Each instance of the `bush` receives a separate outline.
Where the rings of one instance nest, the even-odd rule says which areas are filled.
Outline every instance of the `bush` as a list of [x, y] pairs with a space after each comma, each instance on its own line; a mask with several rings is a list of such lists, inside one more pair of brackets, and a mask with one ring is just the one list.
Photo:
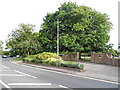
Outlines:
[[[36, 55], [31, 55], [24, 58], [23, 60], [27, 62], [31, 62], [42, 63], [44, 62], [45, 63], [44, 61], [46, 60], [47, 63], [47, 59], [52, 58], [57, 59], [61, 59], [61, 57], [54, 53], [48, 52], [42, 52], [44, 53], [40, 53]], [[49, 63], [52, 63], [52, 60], [50, 60], [51, 62]], [[53, 62], [54, 62], [54, 61], [53, 60]]]
[[65, 67], [74, 68], [81, 69], [81, 70], [85, 67], [83, 66], [85, 65], [74, 62], [68, 61], [63, 61], [61, 58], [61, 57], [54, 53], [46, 52], [42, 52], [44, 53], [40, 53], [36, 55], [31, 55], [24, 58], [22, 59], [27, 62], [32, 62], [46, 64], [54, 66], [61, 66]]
[[34, 62], [37, 63], [42, 63], [41, 60], [35, 59]]
[[42, 53], [37, 54], [37, 58], [40, 60], [47, 60], [49, 58], [53, 58], [60, 59], [62, 58], [55, 53], [48, 52], [44, 52]]
[[83, 70], [84, 69], [84, 65], [83, 64], [79, 64], [79, 69]]
[[54, 58], [49, 58], [46, 60], [44, 60], [43, 64], [47, 64], [55, 66], [61, 66], [61, 64], [63, 60], [58, 59]]
[[80, 70], [84, 69], [84, 65], [82, 64], [81, 64], [74, 62], [68, 61], [64, 61], [60, 59], [52, 58], [48, 58], [48, 59], [43, 61], [43, 64], [46, 64], [56, 66], [61, 66], [66, 67], [73, 68], [82, 69]]
[[60, 60], [58, 60], [54, 63], [56, 63], [56, 66], [61, 66], [64, 61], [59, 59]]
[[28, 62], [35, 62], [36, 58], [36, 55], [30, 55], [22, 59], [25, 61]]
[[23, 59], [23, 57], [21, 57], [12, 59], [14, 61], [22, 61]]
[[75, 68], [82, 69], [85, 67], [83, 66], [85, 65], [74, 62], [68, 61], [64, 61], [62, 64], [63, 67]]
[[32, 58], [30, 59], [35, 58], [36, 58], [36, 55], [29, 55], [28, 58]]

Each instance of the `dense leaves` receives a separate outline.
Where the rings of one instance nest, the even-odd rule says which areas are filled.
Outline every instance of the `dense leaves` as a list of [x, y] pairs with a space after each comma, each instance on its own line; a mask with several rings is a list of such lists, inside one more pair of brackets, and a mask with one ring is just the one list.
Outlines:
[[44, 51], [56, 52], [57, 47], [57, 20], [59, 19], [58, 24], [59, 22], [59, 36], [60, 48], [60, 52], [84, 52], [97, 51], [95, 52], [101, 51], [101, 52], [105, 50], [106, 45], [108, 42], [110, 37], [108, 34], [110, 30], [112, 25], [109, 20], [108, 15], [104, 13], [104, 14], [94, 10], [92, 8], [84, 6], [79, 6], [75, 3], [68, 2], [61, 5], [56, 12], [52, 13], [48, 13], [44, 18], [44, 23], [42, 24], [42, 28], [40, 31], [40, 35], [39, 40], [41, 41], [42, 47]]
[[42, 52], [44, 53], [40, 53], [36, 55], [30, 55], [24, 58], [16, 58], [12, 60], [18, 60], [18, 61], [22, 59], [24, 63], [25, 62], [34, 63], [48, 65], [57, 66], [61, 67], [65, 67], [74, 68], [82, 70], [84, 69], [84, 65], [82, 64], [76, 63], [78, 62], [66, 61], [62, 60], [61, 57], [54, 53], [46, 52]]
[[9, 48], [11, 52], [11, 54], [16, 55], [26, 56], [31, 54], [35, 54], [39, 52], [41, 47], [40, 44], [40, 42], [38, 40], [39, 33], [34, 32], [34, 27], [35, 27], [34, 25], [26, 24], [20, 24], [18, 29], [15, 29], [14, 32], [13, 30], [11, 34], [9, 34], [9, 38], [6, 45], [7, 45], [7, 48]]
[[9, 48], [11, 52], [12, 55], [16, 55], [18, 54], [24, 56], [40, 53], [38, 52], [52, 52], [56, 53], [57, 51], [57, 29], [59, 25], [59, 49], [60, 53], [65, 52], [69, 53], [78, 52], [83, 53], [83, 52], [87, 53], [92, 51], [97, 52], [104, 52], [108, 51], [113, 53], [114, 55], [114, 50], [112, 49], [112, 45], [107, 45], [108, 42], [110, 38], [109, 34], [110, 28], [111, 30], [112, 25], [107, 14], [96, 11], [89, 7], [85, 6], [79, 6], [75, 3], [69, 2], [67, 3], [63, 3], [58, 9], [58, 10], [52, 13], [47, 13], [43, 20], [44, 20], [43, 24], [41, 25], [41, 29], [38, 34], [34, 32], [34, 27], [36, 26], [29, 24], [20, 24], [18, 29], [15, 29], [10, 35], [9, 33], [9, 38], [7, 42], [7, 48]]
[[3, 49], [3, 45], [2, 47], [3, 43], [0, 39], [0, 54], [1, 56]]

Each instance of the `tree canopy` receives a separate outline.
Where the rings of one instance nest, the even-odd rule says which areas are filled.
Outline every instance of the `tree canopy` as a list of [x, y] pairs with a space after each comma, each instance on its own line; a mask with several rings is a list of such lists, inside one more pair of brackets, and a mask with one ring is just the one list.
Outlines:
[[70, 2], [66, 3], [63, 3], [58, 9], [58, 11], [56, 11], [53, 13], [47, 13], [47, 14], [44, 18], [44, 22], [40, 31], [40, 35], [39, 39], [41, 42], [42, 47], [44, 51], [47, 51], [56, 52], [57, 47], [57, 19], [59, 19], [58, 24], [59, 22], [59, 42], [60, 52], [87, 52], [94, 51], [96, 52], [101, 51], [101, 52], [105, 50], [106, 47], [110, 37], [108, 34], [110, 30], [112, 25], [107, 14], [99, 12], [89, 7], [85, 6], [79, 6], [75, 3]]
[[67, 3], [63, 3], [58, 9], [58, 10], [52, 13], [47, 13], [47, 14], [43, 19], [44, 22], [43, 23], [39, 32], [34, 32], [34, 29], [35, 25], [29, 24], [25, 24], [23, 23], [18, 26], [20, 27], [16, 29], [11, 32], [11, 34], [9, 34], [9, 38], [7, 41], [7, 48], [9, 48], [11, 53], [14, 55], [20, 54], [18, 55], [26, 56], [31, 54], [35, 54], [39, 52], [57, 52], [57, 30], [59, 26], [59, 49], [60, 53], [63, 52], [80, 52], [80, 53], [84, 52], [88, 53], [87, 52], [95, 51], [93, 52], [107, 52], [105, 51], [113, 52], [114, 54], [114, 50], [112, 48], [113, 45], [111, 44], [107, 45], [108, 42], [110, 38], [109, 33], [110, 29], [112, 28], [112, 24], [109, 20], [108, 14], [99, 12], [89, 7], [85, 6], [79, 6], [75, 3], [69, 2]]
[[1, 39], [0, 42], [0, 55], [1, 55], [3, 50], [3, 46], [1, 45], [3, 45], [3, 41]]
[[16, 29], [11, 32], [11, 35], [10, 33], [8, 37], [10, 38], [7, 40], [7, 48], [9, 48], [12, 54], [13, 55], [17, 55], [26, 56], [31, 54], [35, 54], [39, 52], [41, 46], [39, 42], [38, 43], [38, 39], [39, 33], [34, 32], [34, 29], [35, 25], [29, 24], [25, 24], [23, 23], [18, 26], [20, 27]]

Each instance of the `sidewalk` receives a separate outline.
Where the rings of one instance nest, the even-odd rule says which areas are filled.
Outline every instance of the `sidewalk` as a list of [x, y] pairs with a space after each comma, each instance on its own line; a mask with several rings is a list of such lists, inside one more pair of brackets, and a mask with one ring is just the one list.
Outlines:
[[118, 67], [114, 66], [106, 65], [102, 64], [88, 63], [84, 62], [80, 62], [80, 63], [85, 65], [84, 66], [85, 71], [84, 72], [80, 72], [69, 70], [61, 69], [63, 68], [53, 67], [43, 66], [31, 64], [22, 63], [22, 64], [29, 65], [35, 67], [37, 67], [49, 70], [57, 71], [61, 72], [68, 73], [80, 76], [88, 77], [92, 78], [105, 80], [109, 81], [118, 82]]
[[118, 67], [116, 66], [106, 65], [102, 64], [88, 63], [81, 62], [81, 64], [84, 64], [85, 68], [85, 70], [88, 70], [86, 72], [78, 73], [76, 74], [83, 75], [96, 78], [107, 80], [118, 82]]

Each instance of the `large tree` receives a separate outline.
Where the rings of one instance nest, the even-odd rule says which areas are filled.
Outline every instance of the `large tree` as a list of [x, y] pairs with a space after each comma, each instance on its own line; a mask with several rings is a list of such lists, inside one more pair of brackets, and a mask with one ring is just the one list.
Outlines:
[[3, 42], [4, 41], [0, 40], [0, 56], [2, 54], [3, 48]]
[[7, 41], [7, 48], [9, 48], [12, 54], [15, 55], [20, 55], [24, 56], [32, 54], [35, 54], [39, 52], [41, 47], [39, 41], [38, 42], [39, 33], [34, 32], [34, 29], [35, 25], [27, 24], [23, 24], [25, 23], [21, 24], [20, 23], [19, 28], [16, 29], [11, 32], [11, 34], [9, 34], [9, 39]]
[[57, 20], [60, 20], [58, 21], [59, 25], [59, 30], [60, 52], [68, 51], [69, 52], [80, 52], [101, 51], [105, 51], [102, 49], [105, 49], [106, 45], [108, 42], [110, 37], [108, 34], [110, 30], [112, 25], [107, 14], [99, 12], [89, 7], [85, 6], [79, 6], [75, 3], [69, 2], [68, 3], [64, 3], [57, 9], [59, 10], [53, 13], [48, 13], [44, 18], [44, 23], [42, 24], [42, 28], [40, 31], [40, 40], [42, 44], [42, 48], [46, 51], [49, 51], [56, 52], [57, 36]]

